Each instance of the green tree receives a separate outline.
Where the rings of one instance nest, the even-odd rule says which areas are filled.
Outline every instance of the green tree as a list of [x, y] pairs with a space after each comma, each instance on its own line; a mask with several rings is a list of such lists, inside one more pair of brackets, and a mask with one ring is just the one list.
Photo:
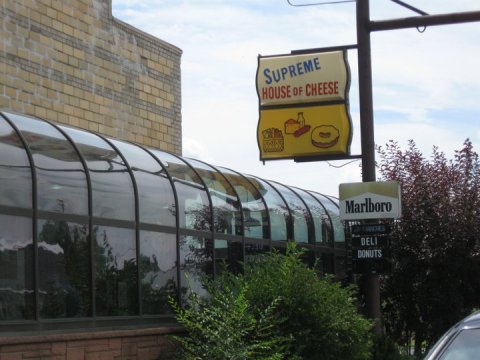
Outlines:
[[380, 157], [380, 170], [383, 180], [399, 180], [402, 192], [402, 218], [396, 223], [391, 237], [393, 269], [391, 275], [385, 278], [382, 287], [382, 297], [385, 301], [384, 313], [387, 332], [399, 343], [404, 345], [415, 344], [414, 353], [419, 355], [449, 327], [479, 305], [480, 278], [478, 274], [480, 269], [480, 172], [478, 155], [474, 152], [471, 142], [467, 140], [451, 161], [435, 146], [430, 159], [426, 159], [411, 140], [406, 150], [400, 149], [398, 143], [393, 141], [378, 150]]
[[205, 284], [210, 297], [202, 300], [195, 294], [190, 295], [190, 308], [182, 309], [172, 301], [177, 318], [186, 328], [188, 336], [177, 338], [185, 352], [185, 359], [260, 359], [351, 360], [370, 359], [371, 339], [371, 323], [357, 312], [353, 289], [344, 287], [330, 279], [319, 278], [313, 269], [306, 267], [301, 260], [302, 253], [293, 242], [288, 245], [286, 255], [276, 252], [272, 252], [245, 263], [243, 276], [225, 273], [215, 280], [206, 280]]
[[278, 309], [279, 316], [285, 320], [277, 330], [279, 335], [294, 339], [289, 345], [289, 353], [306, 360], [351, 359], [369, 359], [372, 342], [370, 334], [371, 323], [358, 313], [355, 301], [355, 295], [353, 287], [344, 287], [339, 283], [330, 278], [320, 278], [313, 269], [306, 266], [301, 259], [304, 252], [293, 244], [289, 242], [285, 256], [273, 251], [246, 265], [244, 275], [249, 286], [247, 296], [251, 303], [260, 309], [264, 308], [272, 301], [277, 298], [281, 298], [282, 302]]
[[203, 280], [203, 284], [209, 294], [209, 298], [203, 298], [191, 290], [188, 297], [188, 308], [182, 308], [170, 297], [170, 303], [175, 312], [178, 321], [188, 332], [186, 336], [173, 336], [180, 346], [180, 355], [183, 360], [222, 360], [226, 359], [237, 360], [249, 359], [270, 360], [278, 360], [285, 359], [283, 352], [284, 345], [287, 339], [275, 336], [274, 331], [275, 326], [280, 320], [275, 312], [280, 299], [273, 300], [268, 306], [257, 312], [252, 312], [252, 307], [246, 297], [248, 286], [241, 277], [235, 276], [230, 273], [224, 273], [215, 281], [205, 277]]

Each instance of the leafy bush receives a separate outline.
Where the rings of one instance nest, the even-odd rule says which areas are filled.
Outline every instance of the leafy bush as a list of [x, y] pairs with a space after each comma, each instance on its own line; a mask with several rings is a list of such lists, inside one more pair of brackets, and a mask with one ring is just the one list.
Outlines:
[[307, 268], [300, 259], [302, 252], [292, 243], [287, 248], [286, 256], [273, 252], [268, 254], [263, 258], [248, 264], [245, 268], [245, 279], [249, 286], [247, 293], [247, 299], [259, 309], [265, 308], [271, 301], [278, 298], [282, 299], [282, 304], [278, 307], [279, 317], [286, 319], [277, 329], [279, 335], [295, 339], [290, 344], [289, 353], [298, 355], [304, 360], [317, 359], [339, 359], [346, 360], [369, 359], [372, 342], [370, 333], [371, 323], [358, 313], [354, 301], [353, 288], [344, 288], [339, 283], [327, 278], [319, 278], [313, 269]]
[[374, 344], [372, 354], [372, 360], [414, 360], [414, 357], [412, 356], [402, 354], [399, 347], [390, 337], [384, 336], [378, 336], [374, 338]]
[[186, 360], [222, 360], [227, 359], [238, 360], [245, 359], [278, 360], [285, 359], [283, 352], [287, 339], [275, 336], [273, 331], [280, 321], [275, 311], [279, 303], [279, 299], [274, 299], [264, 308], [254, 314], [253, 310], [245, 296], [249, 285], [244, 283], [242, 278], [226, 273], [215, 281], [204, 278], [203, 285], [211, 296], [206, 299], [191, 291], [188, 298], [189, 308], [183, 309], [170, 297], [170, 302], [176, 314], [177, 319], [187, 331], [187, 336], [173, 336], [179, 345], [182, 358]]
[[329, 359], [355, 360], [370, 359], [372, 342], [370, 330], [372, 324], [359, 314], [354, 303], [353, 288], [343, 288], [331, 279], [322, 279], [317, 276], [314, 270], [307, 268], [300, 259], [301, 253], [294, 244], [288, 246], [286, 255], [273, 252], [245, 264], [243, 275], [224, 274], [215, 280], [203, 280], [210, 297], [204, 300], [194, 293], [190, 294], [188, 308], [182, 309], [172, 299], [171, 302], [178, 320], [187, 330], [187, 336], [176, 338], [181, 347], [184, 359], [231, 359], [298, 360]]
[[387, 334], [403, 347], [414, 346], [414, 355], [420, 356], [450, 327], [479, 304], [480, 282], [480, 253], [479, 249], [480, 225], [480, 159], [469, 140], [465, 141], [463, 147], [456, 151], [453, 159], [449, 159], [435, 146], [427, 159], [411, 139], [406, 149], [402, 149], [397, 142], [393, 141], [378, 149], [380, 172], [383, 180], [397, 180], [402, 188], [402, 218], [395, 223], [391, 237], [392, 271], [382, 284], [383, 318]]

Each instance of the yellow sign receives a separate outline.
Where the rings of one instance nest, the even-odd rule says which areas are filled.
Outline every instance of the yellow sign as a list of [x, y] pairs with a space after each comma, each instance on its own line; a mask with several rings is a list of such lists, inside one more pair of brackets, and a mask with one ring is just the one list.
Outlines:
[[347, 109], [348, 103], [349, 75], [345, 51], [269, 57], [259, 57], [259, 66], [257, 72], [257, 90], [260, 106], [260, 117], [257, 130], [257, 137], [261, 160], [338, 155], [348, 154], [351, 141], [351, 120]]
[[299, 108], [288, 108], [261, 110], [261, 120], [259, 124], [257, 137], [262, 155], [262, 160], [286, 158], [291, 158], [299, 154], [306, 156], [314, 156], [319, 154], [332, 155], [347, 153], [350, 141], [350, 121], [344, 105], [328, 105], [326, 106], [315, 106]]

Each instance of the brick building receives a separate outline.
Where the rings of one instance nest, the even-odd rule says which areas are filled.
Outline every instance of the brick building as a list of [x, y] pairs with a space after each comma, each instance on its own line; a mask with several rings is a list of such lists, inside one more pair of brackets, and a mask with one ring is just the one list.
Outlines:
[[0, 0], [0, 108], [74, 126], [179, 154], [182, 150], [181, 118], [180, 49], [112, 17], [111, 0], [77, 0], [73, 1], [51, 0], [25, 1], [17, 0]]
[[[180, 59], [183, 52], [178, 48], [112, 17], [111, 0], [38, 0], [34, 1], [12, 0], [0, 0], [0, 109], [36, 117], [85, 129], [178, 154], [182, 152]], [[88, 332], [48, 332], [19, 334], [4, 332], [0, 335], [0, 360], [13, 360], [26, 358], [45, 359], [168, 359], [170, 352], [165, 334], [179, 329], [165, 326], [160, 328], [144, 328]]]

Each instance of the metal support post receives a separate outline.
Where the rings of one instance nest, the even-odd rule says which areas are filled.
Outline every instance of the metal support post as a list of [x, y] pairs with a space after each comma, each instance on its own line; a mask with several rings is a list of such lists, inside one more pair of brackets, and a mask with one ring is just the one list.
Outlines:
[[[358, 59], [359, 83], [360, 117], [361, 141], [362, 155], [362, 181], [367, 182], [376, 180], [375, 165], [374, 121], [373, 112], [372, 78], [371, 55], [370, 32], [369, 26], [370, 22], [369, 5], [369, 0], [357, 0], [356, 4]], [[375, 321], [373, 332], [377, 335], [382, 335], [380, 300], [379, 274], [368, 274], [364, 276], [362, 284], [362, 291], [365, 298], [365, 303], [366, 316]]]

